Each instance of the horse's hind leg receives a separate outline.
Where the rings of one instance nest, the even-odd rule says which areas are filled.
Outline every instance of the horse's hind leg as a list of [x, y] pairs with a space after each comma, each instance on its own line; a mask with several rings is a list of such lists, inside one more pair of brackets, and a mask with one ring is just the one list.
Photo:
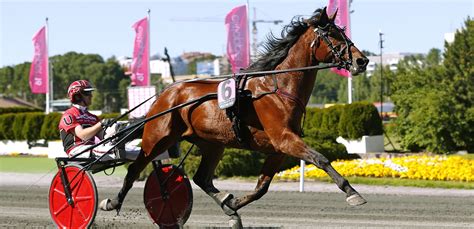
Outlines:
[[153, 158], [149, 156], [147, 158], [142, 150], [135, 161], [129, 165], [126, 177], [124, 178], [124, 182], [122, 187], [116, 198], [112, 199], [104, 199], [100, 204], [100, 209], [106, 211], [117, 210], [117, 215], [120, 210], [122, 204], [128, 192], [132, 187], [135, 180], [137, 180], [140, 174]]
[[229, 225], [233, 228], [242, 228], [242, 223], [240, 217], [236, 211], [230, 208], [225, 204], [229, 200], [233, 198], [232, 194], [225, 192], [220, 192], [213, 184], [212, 178], [213, 179], [215, 170], [218, 164], [222, 157], [224, 150], [222, 146], [205, 143], [199, 143], [198, 146], [202, 155], [201, 161], [198, 169], [193, 178], [194, 183], [200, 187], [207, 194], [223, 209], [224, 213], [230, 216]]
[[253, 192], [245, 196], [237, 198], [233, 198], [226, 202], [227, 206], [236, 211], [241, 208], [254, 201], [259, 199], [267, 192], [274, 175], [278, 170], [283, 162], [286, 156], [283, 154], [278, 154], [269, 154], [265, 160], [256, 186]]
[[214, 187], [212, 179], [213, 179], [215, 170], [218, 164], [222, 157], [224, 151], [224, 147], [205, 143], [198, 144], [200, 152], [202, 156], [200, 164], [193, 178], [194, 183], [200, 187], [204, 192], [210, 196], [220, 205], [225, 201], [231, 198], [231, 194], [221, 192]]

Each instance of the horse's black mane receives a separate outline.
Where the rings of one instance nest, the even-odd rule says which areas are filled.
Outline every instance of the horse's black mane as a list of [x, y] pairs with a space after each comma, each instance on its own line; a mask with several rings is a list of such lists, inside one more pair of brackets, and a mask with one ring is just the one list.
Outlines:
[[[272, 32], [267, 36], [267, 40], [264, 45], [264, 50], [261, 55], [261, 57], [248, 68], [243, 72], [256, 71], [263, 71], [274, 70], [278, 64], [280, 64], [287, 56], [290, 48], [296, 43], [298, 39], [309, 27], [308, 23], [300, 16], [295, 16], [292, 20], [290, 24], [284, 27], [281, 33], [281, 38], [275, 37]], [[315, 22], [315, 17], [319, 17], [319, 13], [323, 10], [318, 8], [314, 13], [311, 22]]]

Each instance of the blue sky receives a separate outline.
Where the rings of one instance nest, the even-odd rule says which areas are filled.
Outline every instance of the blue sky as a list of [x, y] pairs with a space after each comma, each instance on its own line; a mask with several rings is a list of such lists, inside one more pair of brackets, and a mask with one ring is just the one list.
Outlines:
[[[0, 0], [0, 67], [31, 61], [33, 54], [32, 36], [45, 24], [45, 18], [49, 17], [49, 48], [50, 56], [66, 53], [70, 51], [99, 54], [105, 59], [114, 56], [131, 56], [133, 51], [134, 32], [131, 27], [134, 22], [146, 16], [147, 9], [151, 9], [151, 54], [161, 53], [166, 46], [171, 56], [177, 56], [184, 52], [193, 51], [210, 52], [220, 56], [225, 52], [226, 35], [223, 21], [226, 13], [236, 6], [246, 4], [246, 0], [208, 0], [204, 1], [178, 0], [137, 0], [101, 0], [95, 1], [51, 0], [47, 1], [27, 0]], [[474, 16], [474, 0], [354, 0], [350, 9], [355, 11], [351, 15], [352, 39], [360, 49], [378, 53], [379, 29], [385, 34], [384, 53], [405, 52], [426, 53], [432, 48], [443, 49], [445, 33], [454, 31], [464, 25], [465, 18]], [[250, 0], [250, 16], [252, 20], [255, 6], [258, 20], [284, 20], [282, 24], [277, 25], [262, 23], [258, 24], [258, 40], [262, 42], [270, 30], [279, 35], [283, 25], [288, 24], [294, 15], [309, 16], [314, 10], [327, 4], [328, 0]]]

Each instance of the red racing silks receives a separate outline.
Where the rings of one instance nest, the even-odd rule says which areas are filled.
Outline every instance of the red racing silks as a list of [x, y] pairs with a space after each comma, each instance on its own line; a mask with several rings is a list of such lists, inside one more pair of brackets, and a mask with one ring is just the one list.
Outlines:
[[46, 26], [44, 26], [34, 35], [33, 39], [34, 50], [34, 54], [30, 69], [29, 78], [29, 85], [32, 93], [37, 94], [47, 94], [49, 89], [48, 84], [48, 76], [49, 72], [48, 67], [48, 57], [46, 37]]
[[135, 23], [132, 27], [135, 31], [136, 35], [134, 43], [134, 47], [133, 58], [131, 66], [131, 84], [135, 86], [149, 86], [149, 37], [148, 18], [146, 17]]
[[238, 73], [241, 68], [247, 68], [250, 63], [250, 52], [249, 41], [248, 26], [247, 9], [246, 5], [242, 5], [234, 8], [228, 13], [225, 19], [225, 25], [227, 33], [227, 53], [229, 61], [232, 67], [232, 73]]
[[[350, 39], [350, 28], [349, 13], [348, 0], [329, 0], [329, 3], [327, 9], [327, 14], [330, 16], [336, 12], [337, 10], [337, 14], [335, 20], [335, 24], [340, 27], [343, 28], [345, 27], [345, 32], [346, 36]], [[346, 77], [350, 77], [350, 72], [344, 69], [342, 69], [333, 68], [330, 70], [342, 76]]]

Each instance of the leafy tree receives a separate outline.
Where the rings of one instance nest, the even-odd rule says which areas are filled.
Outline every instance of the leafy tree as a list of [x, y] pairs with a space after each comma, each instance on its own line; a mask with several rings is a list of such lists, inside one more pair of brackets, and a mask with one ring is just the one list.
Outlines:
[[455, 35], [455, 41], [451, 44], [445, 43], [444, 61], [443, 62], [445, 69], [445, 76], [441, 82], [441, 84], [447, 88], [448, 94], [450, 96], [454, 99], [454, 106], [450, 111], [455, 111], [454, 113], [450, 112], [453, 117], [458, 120], [458, 125], [459, 129], [452, 133], [455, 144], [461, 148], [467, 148], [469, 151], [474, 152], [474, 129], [472, 113], [474, 100], [474, 68], [473, 64], [474, 56], [474, 21], [469, 16], [465, 22], [465, 27], [457, 31]]
[[425, 149], [439, 153], [445, 153], [467, 148], [471, 153], [474, 149], [473, 111], [472, 104], [474, 100], [474, 77], [472, 64], [474, 41], [474, 23], [469, 17], [466, 22], [466, 27], [458, 31], [452, 44], [445, 44], [444, 62], [441, 62], [440, 51], [435, 49], [430, 50], [429, 54], [425, 57], [421, 56], [408, 57], [399, 63], [397, 75], [392, 78], [391, 88], [393, 92], [392, 96], [399, 117], [396, 122], [396, 130], [401, 138], [402, 145], [411, 150]]
[[339, 88], [337, 92], [338, 98], [338, 102], [341, 103], [348, 103], [348, 82], [347, 78], [343, 78], [345, 79], [341, 81], [339, 85]]
[[356, 76], [353, 77], [353, 100], [356, 101], [369, 101], [370, 90], [370, 86], [369, 79], [365, 74], [362, 75]]
[[338, 90], [342, 81], [347, 79], [332, 72], [328, 69], [323, 70], [319, 70], [317, 75], [315, 84], [312, 93], [311, 103], [318, 103], [322, 104], [327, 103], [334, 103], [338, 102]]
[[[377, 65], [374, 70], [374, 73], [368, 78], [370, 92], [367, 98], [367, 100], [373, 102], [377, 102], [381, 101], [381, 92], [382, 94], [381, 87], [381, 66]], [[390, 101], [390, 97], [391, 92], [390, 88], [391, 82], [395, 73], [391, 71], [389, 66], [383, 66], [382, 70], [383, 78], [383, 101]]]

